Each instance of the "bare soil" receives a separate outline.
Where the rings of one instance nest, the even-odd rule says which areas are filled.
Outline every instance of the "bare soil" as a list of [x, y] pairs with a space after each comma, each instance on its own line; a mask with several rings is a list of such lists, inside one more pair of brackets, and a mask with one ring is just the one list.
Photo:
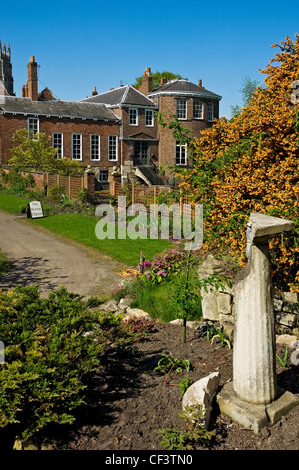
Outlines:
[[[179, 415], [182, 410], [182, 397], [178, 385], [180, 378], [187, 376], [195, 381], [215, 371], [220, 371], [220, 387], [232, 379], [232, 361], [233, 351], [228, 347], [199, 336], [195, 330], [188, 328], [186, 344], [181, 341], [181, 326], [156, 322], [147, 338], [134, 344], [138, 348], [132, 356], [120, 357], [113, 348], [104, 355], [100, 372], [89, 384], [87, 405], [78, 414], [75, 424], [70, 428], [60, 428], [60, 435], [52, 436], [51, 443], [55, 450], [143, 451], [157, 451], [165, 449], [161, 444], [161, 436], [157, 431], [163, 428], [178, 428], [185, 431], [185, 423]], [[210, 428], [215, 434], [208, 449], [213, 450], [299, 450], [299, 405], [279, 422], [264, 428], [260, 434], [256, 434], [234, 422], [229, 418], [221, 414], [215, 399], [210, 424]], [[165, 376], [153, 372], [163, 352], [180, 359], [188, 359], [194, 368], [188, 373], [171, 373], [166, 381]], [[278, 382], [279, 386], [299, 396], [299, 367], [290, 364], [283, 368], [277, 363]], [[196, 446], [195, 450], [202, 449]]]

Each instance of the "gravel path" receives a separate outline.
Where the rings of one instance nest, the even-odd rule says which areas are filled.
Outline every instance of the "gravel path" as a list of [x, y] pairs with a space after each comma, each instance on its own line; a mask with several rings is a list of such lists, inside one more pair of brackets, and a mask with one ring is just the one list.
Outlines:
[[126, 266], [95, 250], [87, 248], [37, 227], [33, 227], [24, 216], [13, 215], [0, 211], [0, 249], [12, 264], [9, 272], [0, 278], [0, 288], [5, 291], [18, 284], [25, 285], [33, 285], [37, 283], [40, 285], [40, 294], [45, 297], [49, 291], [63, 285], [71, 292], [85, 296], [109, 294], [121, 280], [119, 273]]

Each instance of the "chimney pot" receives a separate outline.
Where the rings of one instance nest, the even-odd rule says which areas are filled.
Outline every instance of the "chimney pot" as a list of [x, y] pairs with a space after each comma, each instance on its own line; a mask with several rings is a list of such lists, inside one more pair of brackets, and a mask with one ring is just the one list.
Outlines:
[[198, 84], [201, 88], [202, 86], [202, 79], [199, 79], [198, 82]]
[[31, 56], [29, 62], [27, 66], [28, 82], [27, 81], [28, 87], [28, 97], [30, 97], [33, 101], [37, 101], [38, 99], [38, 89], [37, 68], [37, 64], [35, 61], [35, 56]]

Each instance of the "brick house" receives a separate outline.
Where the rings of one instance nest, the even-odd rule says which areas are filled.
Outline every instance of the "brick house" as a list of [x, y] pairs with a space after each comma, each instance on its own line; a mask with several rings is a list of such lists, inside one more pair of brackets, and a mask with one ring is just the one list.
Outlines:
[[[120, 174], [122, 182], [136, 182], [151, 185], [167, 184], [172, 176], [167, 167], [175, 165], [187, 166], [189, 162], [186, 148], [174, 140], [172, 130], [158, 126], [156, 113], [162, 113], [166, 119], [176, 114], [185, 127], [189, 127], [195, 137], [199, 137], [202, 130], [213, 125], [213, 118], [219, 118], [219, 102], [221, 97], [203, 87], [201, 81], [196, 85], [182, 78], [161, 83], [158, 88], [153, 89], [152, 82], [151, 69], [147, 67], [144, 73], [141, 86], [137, 89], [129, 85], [98, 94], [95, 88], [91, 96], [76, 102], [56, 100], [48, 87], [38, 93], [37, 63], [32, 56], [27, 66], [27, 83], [22, 86], [22, 97], [14, 97], [10, 47], [2, 49], [0, 42], [0, 164], [6, 164], [11, 157], [10, 149], [13, 145], [12, 136], [17, 129], [25, 128], [34, 133], [41, 132], [52, 137], [52, 147], [57, 149], [58, 157], [65, 157], [81, 161], [84, 166], [95, 173], [99, 189], [106, 185], [111, 173]], [[158, 171], [163, 167], [166, 172], [166, 178]]]
[[[151, 69], [147, 67], [144, 73], [141, 85], [138, 90], [130, 86], [120, 87], [98, 95], [94, 88], [93, 96], [81, 101], [85, 102], [104, 103], [121, 117], [121, 129], [120, 134], [121, 148], [122, 176], [129, 178], [132, 173], [150, 184], [162, 184], [159, 174], [159, 168], [163, 168], [168, 178], [164, 181], [169, 181], [171, 174], [169, 167], [174, 165], [185, 166], [189, 165], [186, 147], [175, 141], [173, 137], [173, 130], [158, 126], [156, 114], [158, 112], [163, 114], [166, 120], [176, 115], [184, 127], [188, 127], [192, 132], [194, 136], [199, 138], [202, 130], [211, 127], [215, 118], [219, 120], [219, 102], [222, 97], [203, 87], [200, 79], [197, 85], [185, 79], [177, 79], [161, 83], [159, 87], [153, 90], [152, 83]], [[150, 116], [150, 125], [147, 124], [147, 116]]]
[[98, 94], [94, 88], [93, 96], [83, 99], [81, 103], [93, 103], [104, 104], [118, 115], [121, 120], [120, 137], [120, 146], [121, 174], [123, 182], [135, 180], [141, 180], [148, 184], [163, 184], [164, 180], [158, 176], [158, 157], [157, 118], [155, 112], [158, 108], [152, 100], [147, 97], [141, 92], [129, 85], [127, 85]]
[[[151, 83], [149, 79], [150, 73], [150, 69], [146, 69], [140, 89], [145, 91], [148, 97], [153, 100], [166, 120], [176, 115], [183, 127], [188, 127], [194, 136], [199, 138], [202, 130], [211, 127], [215, 118], [219, 120], [219, 106], [220, 96], [208, 90], [202, 86], [202, 82], [200, 79], [197, 85], [185, 79], [176, 79], [162, 82], [158, 88], [151, 90]], [[186, 147], [173, 139], [173, 131], [167, 127], [163, 128], [158, 126], [159, 151], [158, 156], [159, 166], [164, 167], [166, 171], [169, 164], [173, 165], [188, 166], [188, 157]]]
[[[53, 99], [53, 94], [47, 88], [38, 94], [37, 65], [33, 56], [31, 57], [27, 67], [28, 73], [28, 80], [22, 91], [22, 97], [11, 96], [7, 93], [0, 97], [0, 164], [6, 164], [11, 157], [10, 149], [14, 145], [12, 139], [13, 135], [16, 130], [24, 128], [34, 134], [39, 132], [51, 136], [53, 148], [56, 148], [58, 157], [65, 157], [80, 161], [85, 168], [91, 167], [95, 169], [96, 176], [100, 186], [108, 181], [108, 173], [115, 167], [120, 166], [119, 148], [120, 120], [116, 113], [103, 104], [62, 101]], [[8, 89], [6, 83], [4, 89]]]

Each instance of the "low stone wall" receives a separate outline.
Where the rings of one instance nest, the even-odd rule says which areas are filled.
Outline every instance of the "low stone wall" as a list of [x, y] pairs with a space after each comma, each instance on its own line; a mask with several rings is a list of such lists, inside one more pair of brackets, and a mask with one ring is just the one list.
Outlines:
[[[234, 327], [234, 289], [226, 286], [224, 290], [220, 290], [212, 289], [207, 291], [204, 289], [201, 290], [203, 319], [207, 321], [219, 322], [221, 326], [228, 331], [232, 332]], [[280, 293], [275, 293], [273, 301], [275, 320], [275, 330], [277, 334], [287, 334], [296, 335], [299, 339], [299, 299], [297, 293], [285, 292]], [[217, 274], [224, 277], [224, 270], [221, 262], [217, 260], [210, 254], [205, 261], [200, 267], [198, 271], [199, 277], [202, 279], [212, 274]]]

